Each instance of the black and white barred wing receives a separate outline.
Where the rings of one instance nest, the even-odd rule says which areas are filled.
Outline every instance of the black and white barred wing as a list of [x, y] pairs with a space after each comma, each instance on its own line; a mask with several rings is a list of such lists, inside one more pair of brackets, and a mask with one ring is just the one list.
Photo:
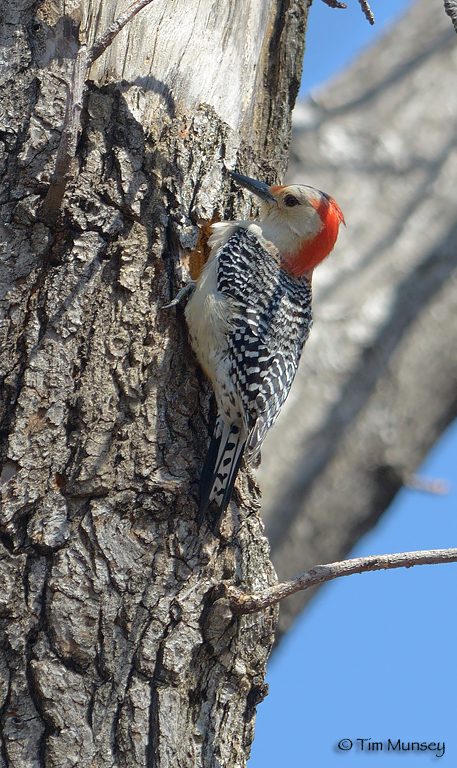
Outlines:
[[220, 291], [231, 296], [236, 307], [233, 319], [234, 328], [228, 339], [232, 378], [240, 399], [248, 436], [245, 452], [246, 460], [253, 460], [258, 453], [268, 430], [275, 421], [288, 394], [298, 367], [301, 354], [312, 324], [311, 299], [311, 288], [307, 278], [295, 279], [282, 270], [276, 257], [260, 245], [259, 240], [246, 230], [239, 230], [230, 240], [230, 249], [222, 249], [219, 257], [218, 286]]
[[[245, 457], [248, 462], [255, 460], [268, 431], [274, 423], [288, 395], [297, 370], [301, 354], [311, 326], [311, 316], [301, 324], [291, 328], [288, 296], [284, 295], [279, 301], [274, 322], [275, 328], [273, 338], [270, 329], [265, 330], [263, 320], [253, 311], [248, 308], [246, 322], [240, 325], [231, 335], [229, 341], [232, 358], [232, 376], [243, 403], [248, 435], [245, 448]], [[241, 358], [248, 352], [244, 367], [240, 364]]]
[[211, 501], [217, 502], [221, 514], [229, 502], [243, 453], [249, 462], [256, 457], [268, 430], [274, 422], [288, 394], [297, 369], [301, 353], [311, 326], [311, 290], [309, 282], [304, 278], [297, 280], [289, 276], [280, 268], [278, 258], [264, 247], [256, 236], [244, 228], [239, 228], [218, 252], [217, 290], [230, 300], [231, 317], [227, 348], [229, 373], [235, 395], [234, 413], [235, 418], [228, 422], [226, 413], [219, 413], [202, 475], [199, 519], [200, 523]]

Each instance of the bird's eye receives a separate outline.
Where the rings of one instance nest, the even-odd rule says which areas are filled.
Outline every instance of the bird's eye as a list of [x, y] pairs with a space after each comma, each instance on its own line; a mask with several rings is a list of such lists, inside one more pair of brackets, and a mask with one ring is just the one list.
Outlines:
[[284, 202], [287, 207], [293, 207], [297, 205], [300, 205], [299, 200], [294, 196], [289, 194], [284, 198]]

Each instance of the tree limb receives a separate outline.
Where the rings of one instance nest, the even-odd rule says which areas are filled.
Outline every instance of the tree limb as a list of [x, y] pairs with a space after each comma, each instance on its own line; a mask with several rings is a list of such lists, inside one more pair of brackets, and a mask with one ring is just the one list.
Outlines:
[[417, 565], [434, 564], [457, 562], [457, 548], [435, 550], [427, 550], [361, 557], [333, 563], [326, 565], [318, 565], [306, 572], [288, 581], [280, 583], [256, 594], [246, 594], [236, 587], [228, 587], [228, 594], [231, 610], [237, 614], [245, 614], [257, 612], [265, 608], [271, 607], [285, 598], [296, 593], [343, 576], [362, 573], [370, 571], [385, 570], [404, 567], [409, 568]]

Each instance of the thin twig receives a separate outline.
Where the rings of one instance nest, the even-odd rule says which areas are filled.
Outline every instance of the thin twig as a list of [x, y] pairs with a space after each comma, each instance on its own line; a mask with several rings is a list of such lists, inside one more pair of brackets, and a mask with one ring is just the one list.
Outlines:
[[325, 565], [319, 565], [287, 582], [283, 582], [256, 594], [245, 594], [239, 588], [232, 586], [227, 587], [227, 596], [233, 613], [240, 614], [254, 613], [278, 603], [285, 598], [298, 592], [340, 577], [372, 571], [405, 567], [407, 568], [419, 565], [457, 562], [457, 548], [447, 549], [416, 551], [356, 558]]
[[367, 20], [368, 20], [371, 25], [375, 25], [375, 19], [370, 7], [370, 6], [367, 0], [359, 0], [360, 5], [363, 12]]
[[108, 28], [94, 43], [90, 49], [88, 55], [88, 66], [90, 66], [96, 59], [100, 57], [113, 41], [114, 39], [127, 23], [133, 19], [136, 14], [146, 6], [152, 2], [152, 0], [137, 0], [111, 24]]
[[[369, 4], [367, 0], [359, 0], [362, 10], [366, 18], [372, 26], [375, 22], [375, 19]], [[339, 0], [321, 0], [330, 7], [334, 8], [347, 9], [347, 5]]]
[[71, 81], [67, 86], [67, 96], [64, 123], [56, 159], [55, 169], [46, 195], [40, 211], [40, 219], [49, 225], [53, 225], [57, 220], [68, 181], [71, 176], [71, 161], [75, 157], [86, 79], [89, 68], [104, 52], [127, 23], [133, 19], [135, 15], [154, 0], [137, 0], [111, 24], [105, 32], [94, 43], [88, 51], [86, 44], [81, 45], [76, 56]]
[[347, 5], [343, 3], [338, 0], [323, 0], [324, 3], [333, 8], [347, 9]]

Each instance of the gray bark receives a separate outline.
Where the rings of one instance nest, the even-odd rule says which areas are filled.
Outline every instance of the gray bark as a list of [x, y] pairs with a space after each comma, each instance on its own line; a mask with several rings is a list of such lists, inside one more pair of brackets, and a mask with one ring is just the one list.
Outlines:
[[198, 226], [221, 217], [249, 215], [248, 196], [230, 197], [226, 169], [235, 168], [273, 182], [284, 173], [289, 136], [289, 118], [298, 88], [308, 3], [274, 0], [238, 4], [158, 0], [135, 18], [93, 68], [82, 116], [82, 130], [59, 222], [52, 229], [39, 220], [39, 210], [51, 178], [65, 110], [66, 87], [80, 39], [91, 43], [124, 6], [103, 2], [57, 4], [50, 1], [2, 3], [4, 57], [0, 98], [1, 174], [1, 402], [0, 625], [0, 768], [95, 766], [243, 766], [250, 751], [256, 703], [265, 695], [265, 664], [273, 638], [276, 611], [235, 619], [216, 590], [222, 579], [254, 591], [275, 581], [256, 508], [257, 491], [251, 477], [242, 474], [235, 503], [217, 538], [207, 528], [198, 537], [195, 524], [198, 479], [208, 441], [210, 390], [189, 348], [182, 311], [160, 309], [180, 287], [198, 240]]
[[[275, 427], [266, 439], [259, 476], [264, 497], [263, 512], [278, 578], [287, 579], [316, 565], [343, 559], [360, 536], [371, 528], [457, 413], [457, 235], [456, 158], [457, 114], [456, 67], [457, 39], [440, 0], [418, 0], [399, 23], [337, 80], [295, 110], [289, 180], [309, 183], [330, 193], [342, 208], [347, 221], [333, 254], [314, 274], [314, 325], [292, 393]], [[282, 603], [277, 637], [286, 631], [311, 595], [306, 591]]]

